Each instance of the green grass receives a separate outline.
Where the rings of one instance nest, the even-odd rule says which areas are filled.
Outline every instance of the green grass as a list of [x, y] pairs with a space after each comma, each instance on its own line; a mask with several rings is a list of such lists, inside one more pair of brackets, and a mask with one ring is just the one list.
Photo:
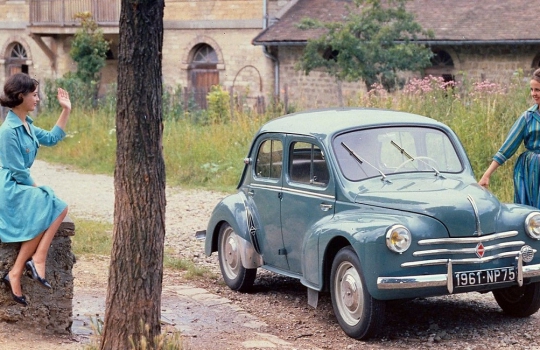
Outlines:
[[72, 238], [72, 248], [75, 255], [104, 255], [109, 256], [112, 248], [112, 238], [113, 224], [88, 220], [82, 220], [74, 218], [74, 222], [76, 229], [75, 235]]
[[[193, 123], [188, 120], [164, 121], [163, 144], [163, 151], [166, 168], [167, 184], [172, 185], [181, 185], [188, 188], [202, 188], [229, 191], [235, 188], [243, 167], [243, 160], [247, 153], [249, 145], [256, 131], [267, 119], [266, 117], [252, 117], [241, 115], [236, 119], [227, 123], [206, 125]], [[116, 136], [113, 116], [101, 111], [73, 111], [67, 130], [67, 137], [56, 147], [41, 147], [38, 157], [48, 162], [74, 165], [81, 172], [113, 174], [115, 165]], [[45, 128], [53, 127], [58, 114], [47, 112], [36, 118], [36, 125]]]
[[[74, 223], [76, 228], [76, 232], [72, 239], [72, 248], [75, 255], [95, 255], [110, 256], [112, 245], [112, 239], [113, 225], [109, 223], [75, 218]], [[164, 256], [164, 267], [179, 271], [186, 271], [184, 278], [191, 279], [210, 276], [211, 274], [208, 269], [200, 267], [191, 261], [179, 258], [170, 250], [166, 250]]]
[[164, 257], [164, 267], [180, 271], [185, 271], [184, 278], [189, 279], [204, 278], [212, 276], [212, 273], [206, 268], [198, 266], [190, 260], [180, 259], [174, 255], [171, 251], [166, 250]]

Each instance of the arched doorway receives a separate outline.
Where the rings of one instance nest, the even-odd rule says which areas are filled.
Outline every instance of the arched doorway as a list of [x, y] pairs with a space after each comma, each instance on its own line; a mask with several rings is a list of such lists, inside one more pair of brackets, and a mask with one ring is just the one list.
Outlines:
[[7, 77], [20, 72], [29, 74], [29, 68], [27, 64], [28, 59], [28, 55], [26, 50], [23, 45], [17, 42], [15, 42], [9, 46], [6, 59], [6, 73]]
[[455, 81], [454, 72], [454, 63], [452, 58], [450, 54], [443, 50], [433, 50], [434, 55], [431, 59], [432, 66], [425, 69], [425, 75], [440, 76], [444, 79], [445, 82]]
[[188, 70], [190, 89], [193, 98], [200, 108], [205, 109], [207, 108], [207, 102], [206, 97], [212, 86], [219, 85], [219, 73], [217, 68], [218, 62], [218, 57], [216, 52], [209, 44], [199, 44], [193, 48], [193, 55]]

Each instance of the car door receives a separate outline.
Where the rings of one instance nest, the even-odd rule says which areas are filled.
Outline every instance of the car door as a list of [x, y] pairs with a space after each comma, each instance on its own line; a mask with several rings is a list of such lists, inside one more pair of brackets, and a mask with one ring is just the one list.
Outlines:
[[[282, 229], [285, 253], [289, 264], [290, 271], [297, 274], [302, 274], [302, 266], [304, 243], [306, 236], [313, 232], [313, 225], [328, 216], [333, 216], [335, 203], [335, 191], [334, 180], [331, 174], [326, 157], [322, 149], [315, 139], [303, 137], [291, 137], [288, 143], [287, 162], [286, 173], [282, 191], [281, 214]], [[317, 247], [310, 247], [309, 249], [317, 249]]]
[[280, 134], [265, 134], [256, 142], [255, 147], [256, 152], [253, 158], [253, 164], [250, 183], [247, 187], [247, 194], [254, 209], [253, 215], [257, 217], [258, 225], [256, 233], [256, 240], [265, 264], [269, 267], [275, 267], [279, 269], [288, 270], [287, 258], [284, 253], [284, 249], [281, 227], [280, 213], [281, 211], [281, 196], [283, 169], [283, 145], [285, 137]]

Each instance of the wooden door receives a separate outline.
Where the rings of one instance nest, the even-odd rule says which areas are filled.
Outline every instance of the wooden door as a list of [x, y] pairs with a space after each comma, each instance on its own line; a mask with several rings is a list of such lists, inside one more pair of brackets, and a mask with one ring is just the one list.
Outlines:
[[191, 75], [191, 89], [192, 97], [201, 109], [207, 109], [207, 101], [206, 97], [210, 90], [212, 86], [219, 85], [219, 74], [217, 69], [202, 69], [198, 68], [196, 69], [192, 69], [190, 73]]

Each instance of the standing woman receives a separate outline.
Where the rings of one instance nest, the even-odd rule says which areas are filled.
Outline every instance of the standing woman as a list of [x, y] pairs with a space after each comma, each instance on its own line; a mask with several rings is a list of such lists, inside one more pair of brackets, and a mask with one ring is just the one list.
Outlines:
[[0, 128], [0, 241], [4, 243], [21, 242], [19, 253], [11, 270], [3, 275], [3, 281], [11, 291], [14, 301], [26, 306], [27, 302], [21, 288], [21, 279], [26, 267], [32, 278], [48, 289], [52, 287], [45, 277], [47, 255], [51, 242], [67, 213], [67, 204], [55, 196], [51, 188], [37, 185], [29, 173], [40, 145], [53, 146], [65, 137], [65, 129], [71, 110], [71, 103], [67, 92], [59, 88], [57, 97], [62, 109], [56, 124], [49, 132], [33, 125], [33, 120], [27, 115], [35, 109], [39, 99], [37, 91], [38, 82], [22, 72], [9, 77], [4, 86], [4, 91], [0, 98], [0, 105], [11, 108]]
[[512, 127], [503, 145], [495, 155], [492, 162], [478, 183], [486, 189], [489, 185], [490, 177], [496, 169], [510, 158], [517, 150], [522, 142], [526, 149], [517, 159], [514, 169], [514, 202], [540, 208], [540, 113], [539, 109], [540, 99], [540, 68], [534, 71], [530, 84], [530, 92], [535, 104], [523, 113], [516, 121]]

